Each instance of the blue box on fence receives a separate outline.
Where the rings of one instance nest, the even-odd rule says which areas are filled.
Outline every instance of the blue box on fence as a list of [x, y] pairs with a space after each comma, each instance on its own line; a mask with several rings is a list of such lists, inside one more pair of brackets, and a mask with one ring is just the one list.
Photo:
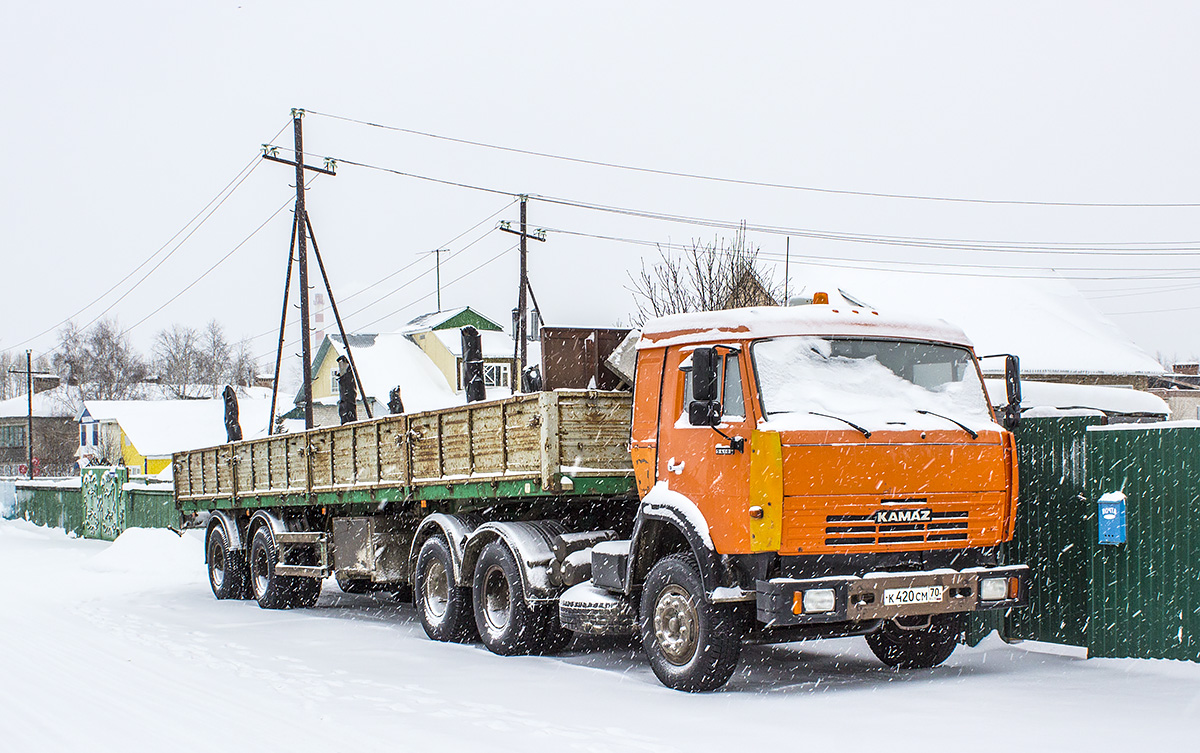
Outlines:
[[1103, 495], [1098, 502], [1098, 543], [1102, 545], [1120, 545], [1126, 543], [1126, 498], [1120, 491]]

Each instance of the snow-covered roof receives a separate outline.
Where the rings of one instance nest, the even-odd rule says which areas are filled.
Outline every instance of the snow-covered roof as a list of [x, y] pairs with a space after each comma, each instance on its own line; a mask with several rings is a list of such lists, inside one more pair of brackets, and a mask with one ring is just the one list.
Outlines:
[[717, 340], [745, 340], [799, 334], [819, 336], [882, 337], [944, 342], [970, 346], [971, 342], [961, 329], [945, 321], [931, 318], [877, 311], [843, 301], [830, 305], [808, 305], [788, 307], [758, 307], [671, 315], [648, 321], [642, 331], [639, 348]]
[[[372, 336], [371, 345], [356, 345], [356, 335], [349, 335], [356, 367], [368, 397], [375, 398], [380, 404], [386, 404], [391, 390], [399, 385], [406, 412], [430, 410], [461, 404], [464, 400], [453, 391], [442, 373], [424, 352], [403, 333], [383, 333]], [[346, 352], [338, 337], [331, 337], [327, 340], [339, 356]]]
[[406, 334], [432, 330], [456, 328], [468, 324], [473, 324], [481, 330], [501, 330], [502, 326], [468, 306], [463, 306], [453, 309], [445, 310], [424, 314], [415, 318], [402, 327], [399, 332]]
[[[64, 385], [43, 392], [35, 393], [33, 397], [33, 416], [38, 417], [64, 417], [71, 418], [75, 416], [76, 408], [80, 400], [78, 388]], [[29, 408], [27, 396], [23, 395], [0, 402], [0, 418], [27, 417]]]
[[[115, 420], [140, 454], [149, 457], [162, 457], [177, 452], [224, 444], [227, 440], [224, 418], [224, 401], [220, 399], [176, 400], [84, 401], [86, 415], [98, 420]], [[250, 397], [239, 395], [239, 420], [245, 440], [266, 436], [270, 420], [270, 389], [263, 397], [261, 388], [256, 388]]]
[[[515, 341], [505, 332], [486, 331], [479, 331], [484, 359], [513, 359]], [[436, 330], [432, 334], [438, 338], [451, 354], [457, 357], [462, 357], [461, 329], [451, 329], [449, 330]], [[540, 363], [540, 341], [528, 341], [527, 348], [528, 363]]]
[[[1022, 373], [1135, 374], [1162, 374], [1163, 367], [1128, 338], [1115, 324], [1097, 310], [1067, 280], [994, 277], [987, 278], [948, 274], [928, 274], [836, 268], [808, 265], [793, 268], [791, 293], [805, 296], [817, 291], [828, 292], [831, 301], [843, 302], [849, 297], [882, 313], [943, 318], [961, 327], [975, 344], [977, 354], [1014, 353], [1020, 357]], [[981, 364], [989, 374], [1003, 371], [1002, 358]]]
[[[1021, 380], [1022, 401], [1021, 405], [1024, 416], [1030, 412], [1051, 409], [1058, 411], [1093, 410], [1109, 414], [1140, 415], [1145, 414], [1167, 416], [1169, 412], [1168, 404], [1160, 398], [1150, 393], [1126, 387], [1065, 384]], [[998, 379], [986, 379], [985, 383], [991, 403], [997, 406], [1007, 403], [1005, 382]]]

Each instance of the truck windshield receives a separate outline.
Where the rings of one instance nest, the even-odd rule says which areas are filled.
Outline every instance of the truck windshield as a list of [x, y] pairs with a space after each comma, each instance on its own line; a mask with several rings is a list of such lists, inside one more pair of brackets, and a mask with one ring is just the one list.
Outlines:
[[922, 342], [808, 337], [786, 337], [756, 342], [751, 350], [761, 395], [764, 416], [772, 423], [811, 425], [820, 420], [813, 414], [826, 414], [865, 425], [871, 430], [920, 426], [924, 428], [953, 427], [944, 416], [977, 427], [990, 425], [993, 421], [972, 355], [966, 348]]

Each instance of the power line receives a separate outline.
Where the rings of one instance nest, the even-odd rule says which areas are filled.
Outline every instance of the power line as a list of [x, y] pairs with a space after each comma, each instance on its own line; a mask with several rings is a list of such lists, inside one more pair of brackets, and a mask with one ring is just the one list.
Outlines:
[[[424, 257], [418, 256], [417, 258], [383, 278], [374, 282], [342, 299], [343, 303], [360, 295], [421, 262]], [[371, 302], [348, 314], [347, 319], [373, 306], [428, 275], [431, 270], [427, 271], [405, 282]], [[495, 217], [513, 204], [515, 200], [507, 203], [498, 210], [474, 225], [440, 245], [447, 247]], [[480, 242], [494, 232], [496, 228], [491, 228], [487, 232], [471, 241], [447, 257], [446, 261], [450, 261], [463, 252]], [[277, 334], [277, 330], [272, 329], [247, 338], [251, 342], [269, 335]]]
[[[113, 285], [72, 314], [61, 321], [11, 347], [18, 348], [33, 341], [66, 324], [99, 302], [112, 293], [136, 274], [140, 270], [148, 264], [190, 227], [211, 207], [212, 211], [200, 221], [184, 239], [168, 254], [168, 258], [200, 228], [225, 201], [245, 180], [256, 167], [259, 160], [257, 153], [216, 195], [163, 244]], [[100, 317], [112, 308], [111, 306], [100, 313]], [[272, 139], [276, 138], [283, 130], [282, 128]], [[99, 317], [90, 322], [84, 328], [95, 322]], [[155, 269], [162, 264], [161, 260]], [[216, 208], [212, 206], [217, 202]]]
[[[134, 329], [172, 303], [197, 284], [240, 249], [264, 228], [272, 220], [282, 212], [293, 200], [286, 201], [240, 242], [185, 287], [161, 305], [134, 324], [129, 327], [127, 331]], [[304, 188], [310, 186], [317, 176], [313, 175]]]
[[850, 190], [734, 178], [646, 167], [556, 154], [443, 135], [309, 110], [310, 114], [360, 125], [464, 145], [578, 164], [656, 175], [748, 186], [837, 195], [877, 198], [977, 204], [1102, 208], [1200, 208], [1200, 203], [1160, 203], [1082, 202], [987, 199]]
[[[719, 229], [738, 231], [743, 230], [765, 234], [805, 237], [823, 240], [953, 250], [989, 251], [1028, 253], [1037, 251], [1061, 253], [1085, 252], [1090, 255], [1119, 255], [1111, 250], [1089, 250], [1087, 244], [1075, 243], [1035, 242], [1017, 241], [1013, 242], [945, 239], [904, 236], [876, 235], [815, 230], [796, 227], [777, 226], [749, 223], [741, 220], [733, 221], [628, 208], [533, 194], [531, 198], [552, 204], [625, 216]], [[1167, 255], [1164, 250], [1145, 244], [1138, 246], [1127, 244], [1120, 251], [1153, 253], [1159, 255]], [[1170, 242], [1180, 248], [1166, 250], [1187, 251], [1190, 256], [1200, 250], [1200, 242]], [[1195, 247], [1187, 248], [1186, 243], [1192, 243]]]
[[[820, 263], [853, 261], [878, 265], [896, 265], [920, 267], [978, 269], [998, 271], [1010, 270], [1023, 271], [1048, 270], [1045, 265], [995, 265], [958, 262], [932, 262], [874, 258], [847, 260], [843, 258], [791, 252], [792, 259], [805, 259]], [[554, 228], [546, 228], [547, 232], [650, 247], [664, 248], [675, 251], [687, 251], [694, 247], [676, 243], [597, 234]], [[1130, 270], [1119, 267], [1074, 267], [1068, 268], [1056, 267], [1054, 275], [1023, 275], [1027, 277], [1044, 277], [1050, 279], [1062, 277], [1064, 272], [1126, 272]], [[1200, 273], [1200, 268], [1148, 268], [1142, 267], [1135, 271], [1158, 272]], [[783, 255], [773, 252], [759, 250], [758, 257], [778, 261], [783, 261]], [[1021, 275], [992, 275], [998, 277], [1015, 277]], [[1111, 279], [1083, 277], [1070, 279]], [[1172, 276], [1165, 279], [1191, 279]], [[1123, 277], [1115, 279], [1142, 279], [1135, 277]]]
[[[444, 287], [448, 287], [470, 275], [478, 271], [507, 254], [516, 249], [519, 244], [514, 244], [473, 268], [446, 283]], [[416, 299], [403, 307], [363, 325], [362, 326], [366, 327], [370, 326], [401, 312], [434, 295], [431, 293]]]
[[[1200, 253], [1200, 241], [1092, 242], [1010, 241], [955, 239], [852, 233], [750, 223], [743, 220], [732, 221], [615, 206], [545, 195], [528, 194], [529, 198], [556, 205], [646, 219], [724, 230], [745, 230], [765, 234], [802, 237], [823, 240], [909, 247], [1008, 253], [1053, 253], [1067, 255], [1095, 255], [1136, 256], [1147, 253], [1165, 256], [1194, 256]], [[335, 162], [449, 186], [513, 197], [522, 195], [516, 192], [422, 175], [343, 158], [326, 157]]]
[[[410, 268], [421, 261], [420, 256], [412, 262], [350, 295], [342, 299], [343, 303], [358, 296], [390, 279], [400, 273]], [[463, 237], [508, 209], [516, 200], [507, 203], [502, 207], [474, 225], [448, 241], [440, 245], [439, 248], [448, 247]], [[494, 227], [482, 236], [466, 246], [454, 255], [477, 243], [493, 231]], [[454, 256], [447, 257], [447, 261]]]
[[[443, 287], [448, 287], [485, 267], [510, 252], [516, 249], [518, 244], [514, 244], [455, 278], [446, 283]], [[360, 325], [355, 328], [360, 330], [375, 324], [408, 309], [429, 298], [433, 297], [435, 293], [428, 293], [414, 299], [400, 308], [369, 322]], [[421, 277], [427, 275], [431, 270], [427, 270], [426, 272], [401, 286], [401, 288], [405, 287]], [[299, 342], [298, 338], [286, 342], [285, 347], [293, 347]], [[356, 314], [370, 307], [373, 303], [355, 312]], [[267, 356], [268, 354], [257, 356], [256, 360]]]

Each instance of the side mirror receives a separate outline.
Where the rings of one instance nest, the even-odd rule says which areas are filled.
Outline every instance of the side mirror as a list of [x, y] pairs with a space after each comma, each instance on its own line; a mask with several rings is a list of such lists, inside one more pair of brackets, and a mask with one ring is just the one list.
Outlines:
[[707, 401], [695, 400], [688, 405], [689, 423], [694, 426], [705, 426], [714, 427], [720, 424], [723, 416], [723, 408], [719, 401], [711, 400]]
[[1020, 420], [1022, 395], [1021, 391], [1019, 358], [1015, 355], [1008, 354], [1006, 358], [1005, 367], [1005, 377], [1007, 404], [1004, 409], [1003, 423], [1006, 429], [1013, 430], [1019, 425]]
[[718, 356], [715, 348], [697, 348], [692, 355], [692, 366], [691, 373], [693, 398], [695, 401], [708, 402], [717, 400], [718, 396], [717, 374]]

